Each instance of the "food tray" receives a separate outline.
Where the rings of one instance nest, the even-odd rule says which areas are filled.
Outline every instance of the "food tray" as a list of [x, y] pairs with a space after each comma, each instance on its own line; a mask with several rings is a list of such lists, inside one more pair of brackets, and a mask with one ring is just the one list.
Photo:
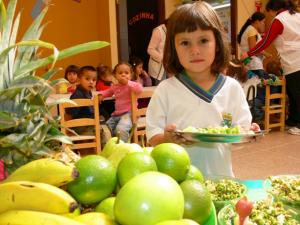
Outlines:
[[265, 131], [254, 132], [250, 131], [249, 133], [231, 134], [215, 134], [209, 133], [189, 132], [185, 132], [178, 130], [173, 132], [175, 133], [175, 134], [179, 136], [179, 137], [191, 142], [205, 142], [226, 143], [239, 143], [255, 141], [264, 135]]

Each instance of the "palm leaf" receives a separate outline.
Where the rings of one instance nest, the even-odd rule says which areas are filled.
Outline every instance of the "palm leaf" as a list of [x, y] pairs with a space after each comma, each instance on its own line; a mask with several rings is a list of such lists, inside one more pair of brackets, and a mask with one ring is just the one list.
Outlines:
[[[100, 41], [93, 41], [91, 42], [85, 43], [74, 46], [71, 47], [60, 51], [57, 58], [59, 60], [88, 51], [99, 49], [108, 46], [109, 44], [108, 42]], [[29, 63], [15, 72], [15, 77], [21, 76], [39, 68], [45, 66], [49, 64], [53, 61], [53, 57], [52, 55], [39, 60], [33, 61]]]

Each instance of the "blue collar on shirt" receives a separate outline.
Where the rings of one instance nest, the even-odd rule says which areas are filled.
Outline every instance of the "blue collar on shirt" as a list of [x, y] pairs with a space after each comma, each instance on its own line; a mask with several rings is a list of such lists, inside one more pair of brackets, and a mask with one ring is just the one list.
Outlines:
[[216, 80], [212, 87], [211, 87], [209, 91], [206, 91], [199, 86], [199, 85], [192, 81], [186, 73], [187, 72], [183, 71], [182, 72], [176, 75], [175, 77], [185, 86], [193, 93], [200, 98], [205, 101], [209, 103], [213, 100], [214, 95], [216, 95], [220, 89], [221, 89], [225, 82], [226, 78], [225, 76], [220, 74], [218, 75]]

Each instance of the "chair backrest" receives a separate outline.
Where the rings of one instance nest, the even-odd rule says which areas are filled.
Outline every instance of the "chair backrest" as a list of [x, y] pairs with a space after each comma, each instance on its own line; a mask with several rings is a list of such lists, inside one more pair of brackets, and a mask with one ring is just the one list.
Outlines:
[[[61, 126], [61, 132], [69, 136], [73, 142], [71, 149], [79, 149], [77, 150], [83, 149], [94, 148], [96, 149], [96, 153], [100, 153], [101, 149], [100, 131], [99, 110], [99, 106], [98, 95], [96, 95], [91, 99], [72, 99], [76, 104], [67, 103], [63, 103], [59, 105], [59, 112], [61, 119], [60, 118]], [[91, 105], [94, 109], [94, 118], [81, 118], [73, 119], [70, 115], [66, 113], [66, 109], [73, 108], [86, 107], [90, 107]], [[89, 127], [94, 128], [92, 134], [90, 135], [79, 134], [77, 135], [69, 131], [75, 128], [75, 129], [80, 127]]]
[[131, 105], [132, 123], [136, 126], [133, 126], [133, 142], [136, 143], [141, 144], [143, 138], [144, 144], [147, 144], [147, 141], [145, 139], [146, 130], [145, 132], [146, 125], [146, 117], [145, 119], [148, 104], [142, 106], [138, 106], [138, 101], [142, 99], [146, 100], [151, 98], [153, 94], [153, 89], [148, 89], [144, 88], [143, 92], [139, 94], [131, 93]]
[[[280, 87], [280, 92], [272, 93], [271, 94], [271, 89], [272, 85], [266, 85], [265, 109], [265, 119], [264, 124], [265, 130], [269, 130], [270, 128], [279, 127], [281, 131], [284, 131], [285, 123], [285, 115], [286, 95], [286, 82], [284, 77], [282, 77], [277, 83], [275, 87]], [[273, 114], [279, 114], [279, 121], [275, 120], [274, 122], [269, 116]], [[275, 100], [277, 100], [277, 102], [273, 103], [271, 102]]]

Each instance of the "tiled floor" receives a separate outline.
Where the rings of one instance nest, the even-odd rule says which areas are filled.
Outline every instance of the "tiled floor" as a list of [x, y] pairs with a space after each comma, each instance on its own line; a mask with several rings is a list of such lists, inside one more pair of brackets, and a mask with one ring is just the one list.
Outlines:
[[232, 156], [233, 166], [234, 172], [236, 177], [242, 179], [265, 179], [268, 175], [291, 174], [300, 174], [300, 135], [291, 135], [286, 132], [272, 131], [266, 135], [260, 140], [256, 142], [243, 144], [237, 144], [233, 146], [233, 151]]

